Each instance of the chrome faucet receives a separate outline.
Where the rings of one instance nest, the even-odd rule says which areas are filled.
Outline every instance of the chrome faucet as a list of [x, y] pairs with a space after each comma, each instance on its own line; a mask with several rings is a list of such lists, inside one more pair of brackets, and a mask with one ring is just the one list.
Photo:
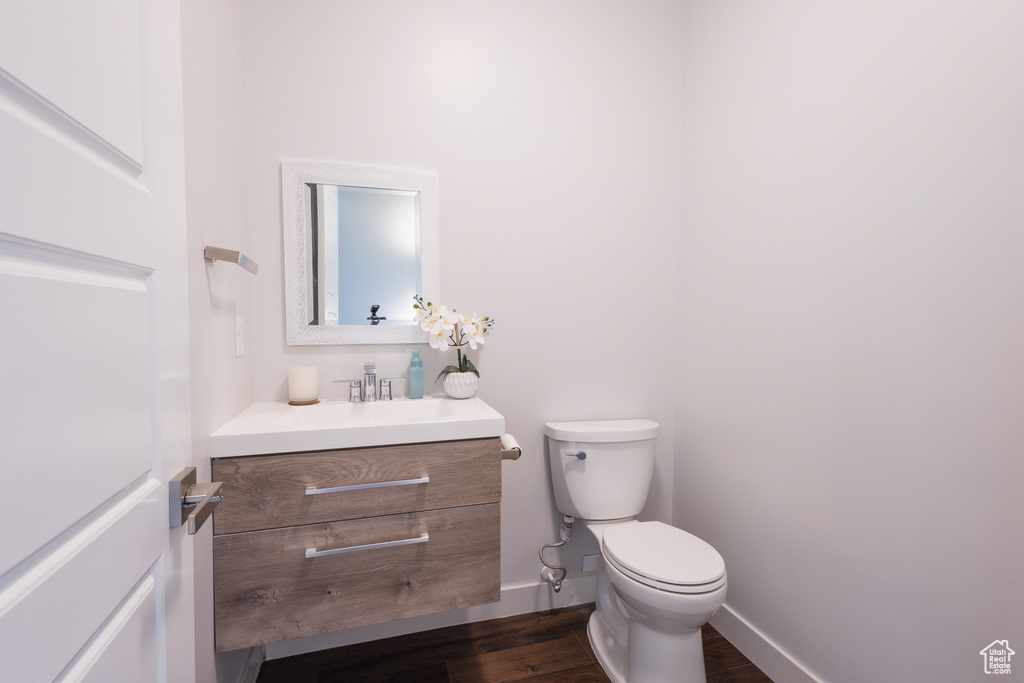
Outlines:
[[377, 400], [376, 391], [376, 374], [375, 363], [364, 363], [363, 392], [363, 401], [368, 402], [373, 402]]
[[362, 380], [354, 379], [334, 380], [335, 383], [349, 384], [349, 402], [363, 402], [388, 401], [392, 400], [391, 383], [395, 381], [406, 381], [406, 377], [390, 378], [381, 378], [380, 383], [380, 390], [378, 395], [375, 363], [364, 363], [364, 375]]

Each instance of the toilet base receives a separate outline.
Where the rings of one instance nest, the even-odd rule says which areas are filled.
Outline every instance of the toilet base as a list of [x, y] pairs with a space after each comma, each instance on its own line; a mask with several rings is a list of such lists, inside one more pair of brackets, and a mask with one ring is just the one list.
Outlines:
[[617, 639], [600, 614], [595, 611], [589, 619], [587, 631], [590, 642], [600, 665], [613, 683], [626, 683], [626, 645]]
[[[600, 612], [594, 611], [588, 622], [588, 637], [600, 665], [613, 683], [706, 683], [701, 630], [682, 635], [674, 634], [668, 644], [660, 640], [666, 636], [645, 628], [642, 624], [634, 620], [629, 621], [628, 646], [617, 637]], [[629, 654], [633, 655], [631, 663]]]

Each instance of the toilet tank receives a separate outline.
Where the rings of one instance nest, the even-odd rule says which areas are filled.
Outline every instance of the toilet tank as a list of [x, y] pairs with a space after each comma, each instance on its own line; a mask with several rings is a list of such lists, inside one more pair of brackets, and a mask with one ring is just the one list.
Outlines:
[[648, 494], [654, 467], [655, 441], [659, 428], [658, 422], [641, 419], [546, 423], [545, 428], [553, 486], [557, 508], [563, 514], [590, 520], [606, 520], [634, 517], [642, 510]]

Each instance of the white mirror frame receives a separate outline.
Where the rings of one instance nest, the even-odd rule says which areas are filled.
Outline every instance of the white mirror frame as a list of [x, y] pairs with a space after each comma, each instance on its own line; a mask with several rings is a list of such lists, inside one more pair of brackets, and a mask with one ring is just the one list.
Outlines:
[[439, 291], [439, 198], [438, 175], [436, 171], [400, 169], [314, 161], [282, 160], [282, 187], [285, 299], [287, 343], [293, 345], [410, 343], [427, 343], [427, 334], [417, 325], [309, 325], [307, 318], [309, 269], [306, 256], [310, 238], [307, 228], [307, 207], [305, 197], [306, 184], [321, 184], [416, 191], [420, 193], [420, 224], [421, 294], [425, 300], [437, 300]]

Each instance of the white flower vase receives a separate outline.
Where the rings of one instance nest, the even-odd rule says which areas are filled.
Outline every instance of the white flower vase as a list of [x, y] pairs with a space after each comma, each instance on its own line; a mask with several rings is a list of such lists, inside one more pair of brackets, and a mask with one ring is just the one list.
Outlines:
[[466, 399], [474, 396], [478, 388], [479, 378], [474, 372], [454, 372], [445, 375], [443, 384], [445, 392], [451, 397], [455, 399]]

